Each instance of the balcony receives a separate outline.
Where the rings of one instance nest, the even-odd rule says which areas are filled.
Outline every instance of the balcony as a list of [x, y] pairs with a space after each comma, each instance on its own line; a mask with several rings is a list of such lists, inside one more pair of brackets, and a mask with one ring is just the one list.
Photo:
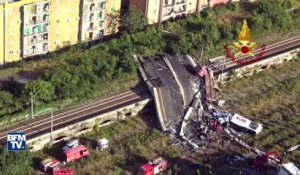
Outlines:
[[99, 28], [102, 29], [104, 28], [104, 22], [102, 21], [100, 22], [99, 23]]
[[49, 4], [47, 3], [48, 4], [44, 4], [43, 11], [45, 12], [49, 12]]
[[35, 45], [37, 44], [44, 43], [48, 42], [48, 35], [46, 32], [45, 34], [30, 36], [26, 37], [24, 40], [24, 45], [27, 46]]
[[32, 56], [45, 53], [48, 52], [48, 43], [42, 43], [44, 44], [35, 45], [27, 47], [24, 48], [24, 51], [23, 56], [26, 57]]
[[178, 0], [176, 3], [176, 5], [183, 4], [187, 3], [187, 0]]
[[37, 4], [24, 6], [25, 10], [26, 11], [30, 13], [27, 15], [36, 15], [46, 13], [50, 12], [49, 11], [49, 3], [45, 3], [43, 4]]
[[163, 16], [169, 16], [173, 14], [174, 10], [173, 6], [172, 8], [166, 8], [163, 13]]
[[95, 9], [95, 4], [94, 3], [90, 5], [89, 9], [90, 11], [94, 11]]
[[176, 9], [175, 14], [181, 13], [185, 13], [187, 9], [187, 6], [185, 5], [181, 6], [180, 7]]
[[94, 23], [90, 23], [90, 24], [87, 30], [90, 31], [91, 31], [95, 30]]
[[175, 5], [175, 0], [165, 0], [163, 6], [164, 7], [169, 7]]
[[99, 2], [98, 5], [98, 10], [102, 10], [106, 9], [106, 2]]
[[89, 21], [94, 21], [94, 14], [93, 13], [89, 15]]

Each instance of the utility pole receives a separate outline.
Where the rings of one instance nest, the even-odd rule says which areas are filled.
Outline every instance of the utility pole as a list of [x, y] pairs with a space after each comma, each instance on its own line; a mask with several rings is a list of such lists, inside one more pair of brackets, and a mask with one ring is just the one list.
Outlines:
[[53, 110], [51, 107], [51, 136], [50, 137], [52, 143], [53, 140]]
[[203, 54], [203, 45], [202, 43], [201, 53], [200, 60], [202, 60]]
[[202, 39], [203, 35], [203, 28], [201, 31], [201, 42], [202, 46], [201, 47], [201, 52], [200, 59], [202, 62], [203, 52], [203, 48], [204, 46], [203, 41], [203, 37]]
[[33, 94], [31, 90], [30, 94], [31, 98], [30, 102], [31, 100], [31, 118], [35, 117], [34, 116], [33, 113]]

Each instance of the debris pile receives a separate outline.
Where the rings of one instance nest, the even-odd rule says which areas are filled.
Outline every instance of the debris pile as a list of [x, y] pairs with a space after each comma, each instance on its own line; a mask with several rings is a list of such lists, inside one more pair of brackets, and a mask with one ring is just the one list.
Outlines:
[[197, 65], [190, 56], [160, 54], [153, 57], [134, 57], [139, 64], [139, 69], [153, 96], [159, 121], [163, 131], [169, 135], [173, 141], [173, 145], [180, 146], [180, 147], [202, 153], [207, 153], [208, 149], [215, 145], [219, 145], [220, 142], [224, 143], [230, 141], [235, 142], [256, 154], [258, 156], [269, 159], [265, 153], [256, 148], [249, 145], [242, 140], [241, 136], [246, 133], [256, 135], [262, 132], [263, 125], [252, 121], [247, 118], [235, 113], [231, 113], [223, 110], [222, 107], [225, 102], [220, 96], [217, 96], [215, 90], [219, 89], [214, 79], [214, 72], [205, 66]]

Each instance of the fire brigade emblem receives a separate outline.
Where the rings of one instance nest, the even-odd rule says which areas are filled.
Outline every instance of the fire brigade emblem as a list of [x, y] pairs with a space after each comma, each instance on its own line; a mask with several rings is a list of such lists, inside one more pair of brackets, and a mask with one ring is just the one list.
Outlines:
[[[242, 29], [238, 36], [238, 40], [237, 42], [233, 42], [233, 46], [231, 46], [225, 45], [224, 47], [226, 55], [225, 57], [229, 59], [234, 63], [241, 64], [239, 65], [243, 64], [255, 62], [261, 60], [264, 53], [266, 49], [266, 46], [263, 44], [260, 52], [256, 58], [246, 59], [237, 59], [238, 56], [243, 55], [249, 55], [253, 57], [254, 57], [254, 53], [253, 52], [256, 47], [257, 47], [255, 42], [253, 42], [252, 36], [251, 36], [249, 27], [246, 20], [244, 20], [243, 24]], [[230, 48], [232, 48], [232, 52], [231, 50]]]
[[243, 55], [248, 54], [252, 56], [254, 56], [253, 51], [256, 47], [256, 43], [255, 42], [251, 42], [253, 41], [252, 37], [250, 33], [250, 29], [249, 28], [246, 20], [244, 20], [241, 32], [239, 34], [238, 38], [238, 42], [234, 42], [233, 45], [233, 47], [235, 51], [235, 56]]

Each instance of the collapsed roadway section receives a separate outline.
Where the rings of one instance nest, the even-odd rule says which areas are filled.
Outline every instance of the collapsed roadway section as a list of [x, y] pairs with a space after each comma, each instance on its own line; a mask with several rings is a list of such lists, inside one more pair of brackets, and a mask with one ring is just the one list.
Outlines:
[[194, 74], [194, 67], [195, 63], [189, 56], [177, 55], [171, 56], [167, 54], [159, 54], [152, 57], [147, 57], [135, 56], [136, 61], [139, 63], [139, 69], [143, 78], [151, 92], [154, 98], [154, 101], [158, 117], [162, 130], [166, 131], [173, 125], [177, 123], [181, 120], [194, 98], [195, 94], [199, 88], [199, 80], [198, 76]]

